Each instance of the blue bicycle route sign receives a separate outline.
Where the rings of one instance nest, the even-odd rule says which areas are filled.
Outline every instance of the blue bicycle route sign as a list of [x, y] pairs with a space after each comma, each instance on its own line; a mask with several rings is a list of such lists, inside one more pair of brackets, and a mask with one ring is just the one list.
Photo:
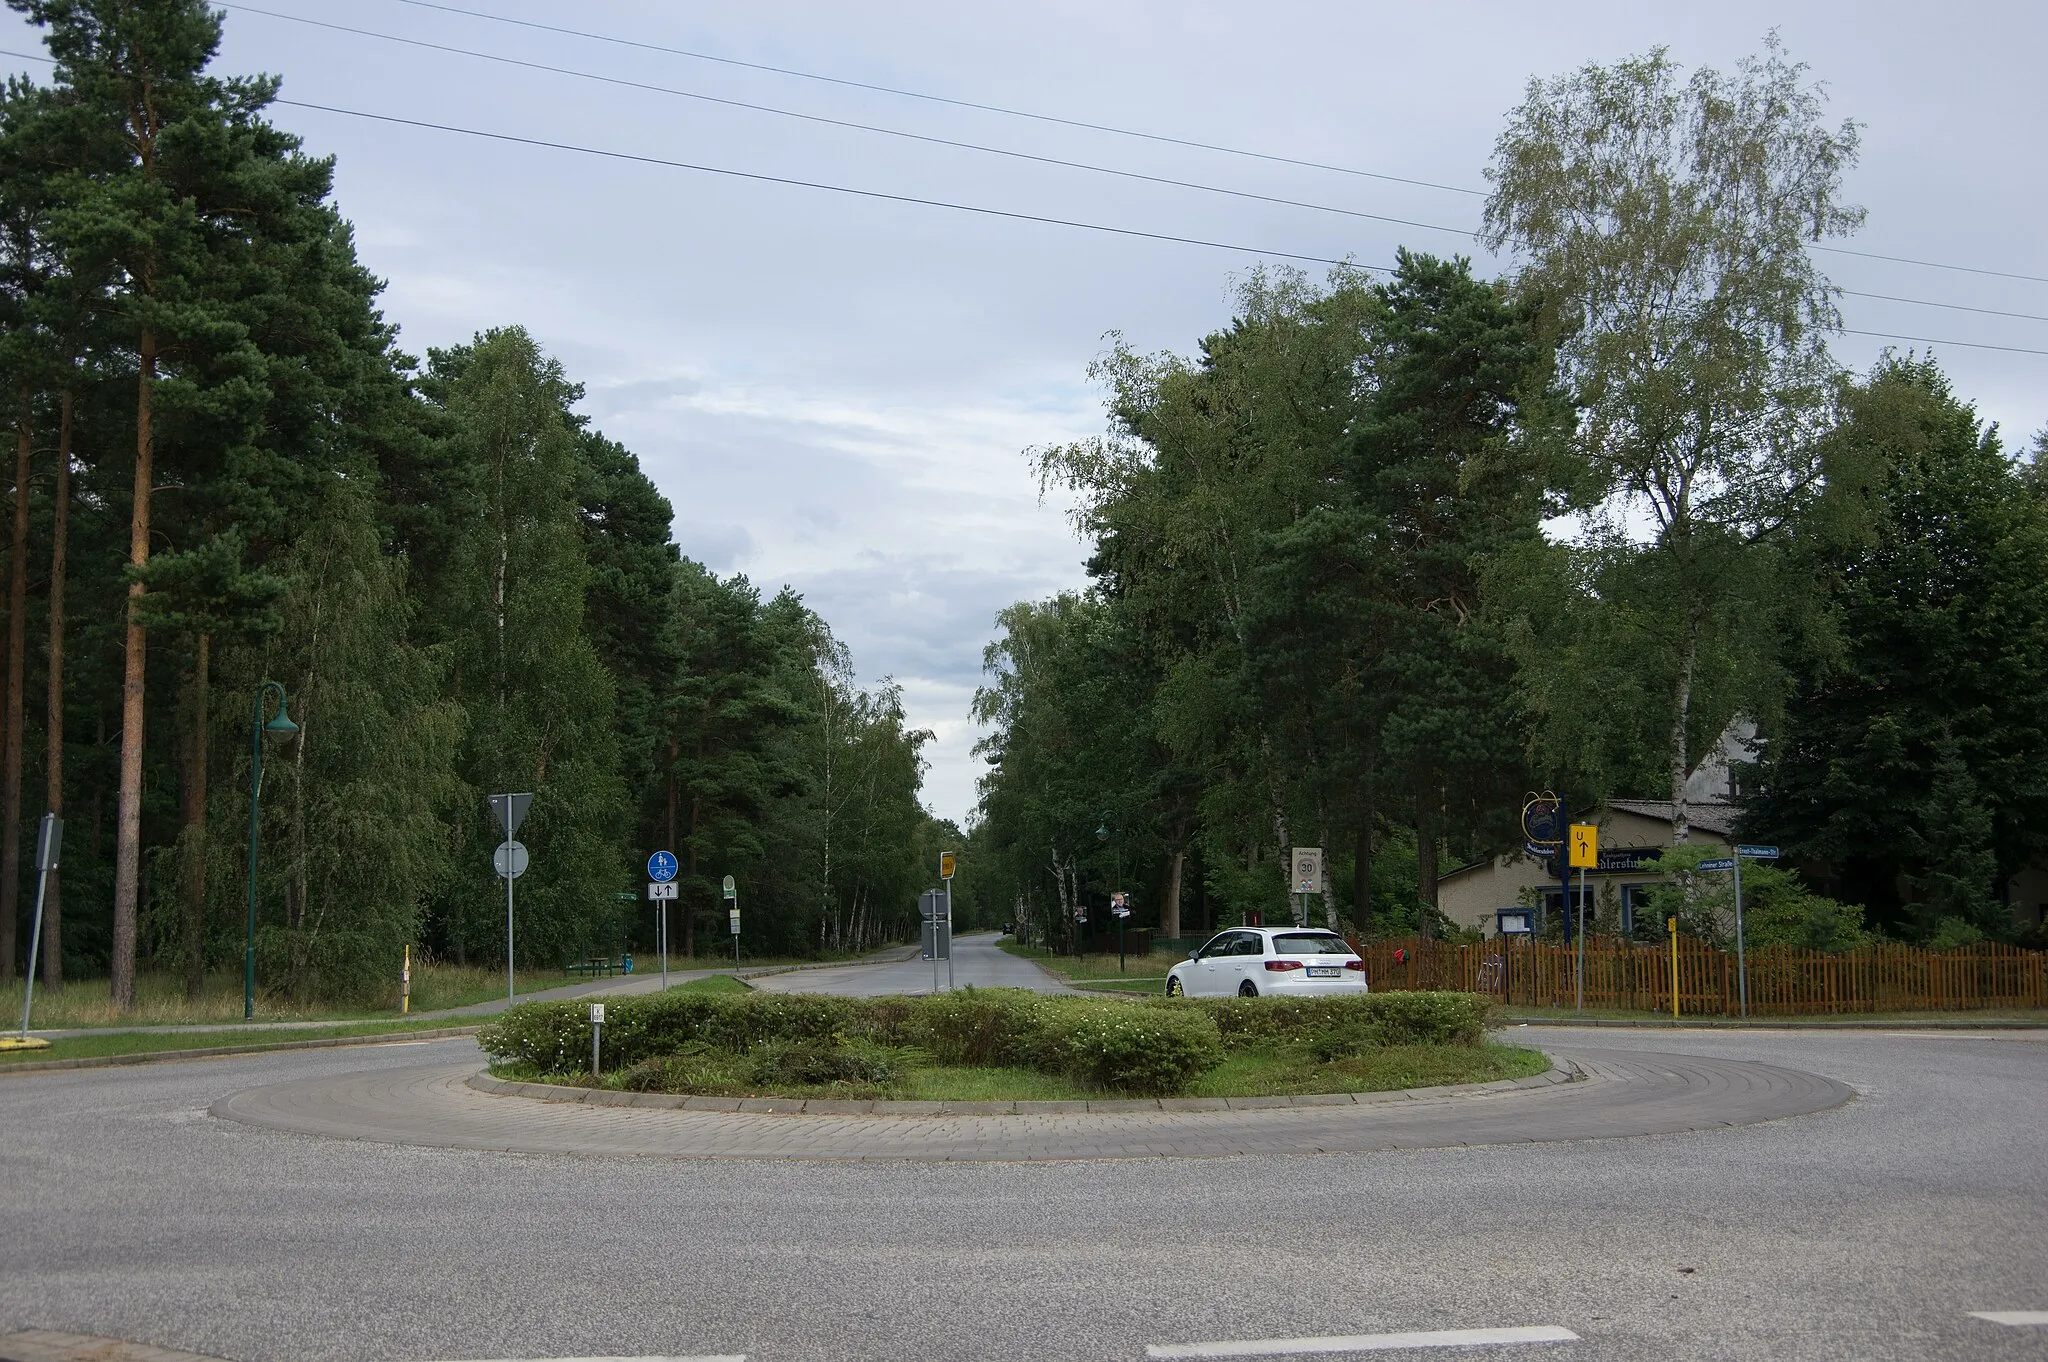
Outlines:
[[679, 866], [676, 857], [670, 852], [664, 850], [653, 853], [648, 859], [647, 869], [650, 879], [659, 883], [665, 883], [674, 879]]

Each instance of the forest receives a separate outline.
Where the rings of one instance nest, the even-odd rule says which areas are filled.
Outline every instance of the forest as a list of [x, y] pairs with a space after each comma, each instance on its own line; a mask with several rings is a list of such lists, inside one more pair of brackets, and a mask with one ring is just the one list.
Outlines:
[[[895, 685], [860, 686], [847, 650], [797, 595], [711, 572], [670, 542], [671, 507], [628, 451], [577, 414], [581, 389], [528, 333], [509, 321], [422, 357], [404, 353], [332, 197], [333, 167], [265, 118], [278, 81], [214, 73], [221, 17], [198, 0], [131, 5], [9, 0], [46, 32], [48, 81], [12, 78], [0, 100], [0, 375], [15, 430], [0, 766], [0, 975], [25, 968], [35, 823], [47, 811], [65, 820], [62, 861], [48, 892], [40, 980], [105, 979], [116, 1007], [133, 1002], [138, 970], [181, 975], [190, 994], [243, 956], [254, 744], [263, 744], [255, 949], [266, 994], [343, 1000], [391, 988], [406, 947], [444, 961], [504, 962], [505, 908], [488, 795], [530, 791], [530, 870], [518, 881], [519, 963], [546, 969], [653, 941], [641, 860], [662, 846], [682, 861], [674, 950], [729, 950], [718, 883], [731, 874], [744, 897], [749, 955], [847, 953], [914, 932], [915, 895], [957, 833], [919, 805], [927, 732], [909, 727]], [[278, 713], [274, 681], [296, 733], [263, 730]]]
[[1391, 271], [1255, 272], [1243, 281], [1232, 321], [1187, 355], [1139, 353], [1119, 340], [1094, 365], [1109, 417], [1102, 437], [1028, 452], [1046, 491], [1071, 496], [1091, 585], [1004, 612], [976, 704], [988, 767], [970, 848], [987, 897], [1055, 946], [1123, 891], [1138, 922], [1174, 939], [1285, 910], [1288, 848], [1323, 847], [1336, 875], [1317, 912], [1366, 938], [1452, 932], [1436, 903], [1442, 872], [1524, 846], [1518, 811], [1530, 791], [1557, 790], [1576, 811], [1616, 796], [1670, 802], [1675, 842], [1688, 841], [1688, 778], [1734, 720], [1756, 726], [1756, 761], [1738, 766], [1744, 837], [1784, 847], [1783, 867], [1755, 871], [1776, 941], [1837, 949], [1881, 937], [1943, 946], [2019, 935], [2008, 901], [2011, 878], [2048, 858], [2048, 436], [2016, 458], [1924, 352], [1890, 353], [1859, 374], [1829, 355], [1838, 298], [1813, 249], [1862, 225], [1842, 186], [1858, 155], [1858, 125], [1826, 122], [1824, 91], [1775, 41], [1731, 71], [1681, 71], [1664, 52], [1532, 82], [1495, 143], [1482, 243], [1510, 266], [1486, 280], [1464, 259], [1404, 253]]

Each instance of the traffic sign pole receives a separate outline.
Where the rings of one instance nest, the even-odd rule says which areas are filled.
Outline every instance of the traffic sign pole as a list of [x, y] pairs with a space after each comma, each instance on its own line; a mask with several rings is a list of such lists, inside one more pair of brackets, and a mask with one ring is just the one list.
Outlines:
[[1746, 945], [1744, 932], [1741, 866], [1742, 857], [1738, 854], [1734, 859], [1733, 874], [1734, 898], [1738, 959], [1738, 979], [1741, 1016], [1745, 1021], [1748, 1016], [1748, 1005], [1746, 959]]

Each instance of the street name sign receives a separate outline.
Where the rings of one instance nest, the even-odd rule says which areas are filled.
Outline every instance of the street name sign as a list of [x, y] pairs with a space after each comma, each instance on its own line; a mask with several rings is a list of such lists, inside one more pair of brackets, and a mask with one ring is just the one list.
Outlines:
[[1761, 860], [1773, 860], [1779, 858], [1780, 850], [1777, 846], [1746, 844], [1738, 844], [1735, 849], [1736, 855], [1743, 858]]
[[1735, 868], [1736, 862], [1733, 858], [1715, 858], [1701, 861], [1696, 868], [1701, 871], [1716, 871], [1731, 870]]

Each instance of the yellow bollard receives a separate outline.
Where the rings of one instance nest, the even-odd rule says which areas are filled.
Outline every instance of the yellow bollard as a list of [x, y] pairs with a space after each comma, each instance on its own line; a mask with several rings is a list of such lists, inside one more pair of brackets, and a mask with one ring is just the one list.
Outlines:
[[1672, 1013], [1675, 1020], [1679, 1017], [1679, 987], [1678, 922], [1675, 914], [1667, 917], [1667, 928], [1670, 936], [1671, 946]]

